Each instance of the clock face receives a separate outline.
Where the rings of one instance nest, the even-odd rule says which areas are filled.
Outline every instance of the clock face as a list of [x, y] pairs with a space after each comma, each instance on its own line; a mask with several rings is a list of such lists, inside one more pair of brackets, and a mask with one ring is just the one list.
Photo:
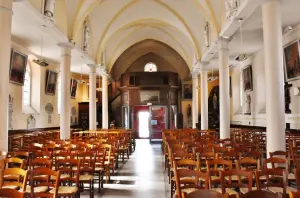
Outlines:
[[144, 68], [144, 71], [147, 72], [157, 72], [157, 68], [156, 64], [149, 62], [151, 63], [147, 63]]

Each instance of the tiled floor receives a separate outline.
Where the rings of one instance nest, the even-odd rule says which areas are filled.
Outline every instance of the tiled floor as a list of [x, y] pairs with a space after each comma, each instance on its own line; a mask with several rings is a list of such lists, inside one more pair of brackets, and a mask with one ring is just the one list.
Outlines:
[[[115, 176], [112, 176], [111, 179], [112, 180], [110, 184], [104, 184], [104, 188], [100, 194], [98, 194], [98, 190], [95, 185], [95, 198], [101, 197], [106, 198], [124, 198], [128, 197], [137, 198], [164, 198], [168, 197], [168, 191], [167, 178], [164, 172], [163, 158], [161, 154], [161, 144], [149, 144], [149, 140], [137, 140], [136, 150], [124, 164], [120, 161], [118, 171]], [[86, 198], [90, 196], [86, 193], [80, 197]]]

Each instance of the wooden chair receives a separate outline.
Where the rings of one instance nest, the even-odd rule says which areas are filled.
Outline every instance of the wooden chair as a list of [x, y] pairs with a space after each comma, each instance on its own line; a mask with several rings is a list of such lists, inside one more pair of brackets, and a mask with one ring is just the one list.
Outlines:
[[216, 159], [212, 160], [208, 160], [206, 161], [208, 173], [209, 173], [209, 184], [210, 190], [214, 184], [221, 184], [220, 174], [219, 174], [221, 169], [223, 171], [232, 169], [232, 161], [225, 160], [221, 159]]
[[300, 198], [300, 191], [296, 191], [298, 192], [289, 192], [289, 198]]
[[58, 189], [58, 193], [57, 196], [60, 197], [76, 197], [76, 196], [79, 191], [79, 174], [80, 164], [80, 160], [72, 159], [61, 159], [56, 161], [56, 171], [60, 171], [61, 176], [60, 179], [60, 185]]
[[1, 184], [1, 188], [6, 188], [18, 190], [21, 192], [25, 192], [28, 179], [28, 171], [25, 170], [20, 168], [9, 168], [2, 170]]
[[[94, 182], [95, 164], [95, 153], [93, 152], [81, 152], [77, 154], [77, 159], [80, 160], [80, 164], [79, 173], [80, 173], [79, 178], [79, 185], [82, 190], [89, 190], [90, 194], [90, 197], [94, 197]], [[85, 189], [85, 188], [84, 184], [88, 184], [89, 187]]]
[[[103, 177], [106, 171], [105, 163], [106, 159], [106, 148], [105, 148], [101, 146], [98, 146], [92, 151], [96, 153], [95, 160], [95, 175], [99, 176], [98, 177], [98, 192], [100, 192], [101, 186], [103, 189]], [[95, 176], [94, 181], [96, 178]]]
[[297, 188], [299, 191], [300, 189], [300, 167], [298, 166], [296, 166], [295, 170], [294, 168], [294, 172]]
[[[39, 167], [32, 170], [31, 169], [31, 174], [30, 178], [31, 182], [30, 183], [30, 187], [27, 187], [26, 192], [26, 193], [30, 194], [31, 197], [52, 197], [56, 198], [58, 194], [58, 188], [60, 181], [60, 173], [61, 172], [52, 170], [49, 168]], [[56, 178], [52, 181], [51, 178]]]
[[[287, 186], [287, 175], [286, 170], [278, 169], [274, 168], [276, 169], [264, 169], [260, 171], [256, 171], [255, 173], [256, 177], [256, 185], [258, 190], [266, 189], [266, 188], [272, 192], [277, 193], [282, 193], [283, 198], [285, 198], [288, 192], [295, 192], [298, 190], [291, 187]], [[266, 179], [261, 180], [260, 178], [262, 177]]]
[[23, 151], [17, 151], [13, 152], [12, 156], [15, 157], [19, 158], [24, 160], [24, 167], [22, 168], [27, 169], [28, 169], [31, 155], [30, 154], [29, 152]]
[[[188, 194], [196, 190], [197, 189], [208, 189], [209, 185], [208, 173], [204, 173], [198, 170], [193, 170], [182, 168], [183, 169], [178, 169], [177, 165], [181, 165], [181, 163], [182, 163], [186, 164], [185, 160], [174, 161], [174, 170], [176, 185], [176, 194], [178, 198], [181, 198], [182, 194], [182, 192], [186, 192]], [[203, 184], [205, 185], [201, 185], [201, 182], [205, 183]]]
[[245, 194], [238, 196], [241, 198], [262, 198], [260, 197], [265, 198], [281, 198], [280, 194], [271, 192], [270, 191], [262, 190], [254, 190], [249, 192], [248, 192]]
[[218, 154], [217, 154], [213, 152], [200, 152], [202, 153], [197, 153], [197, 159], [199, 162], [200, 170], [204, 172], [207, 172], [207, 168], [206, 161], [209, 160], [217, 159], [218, 158]]
[[35, 159], [31, 160], [30, 166], [30, 170], [34, 170], [35, 168], [42, 167], [51, 169], [52, 165], [52, 161], [51, 159], [43, 158], [37, 158], [39, 159]]
[[21, 159], [16, 157], [11, 157], [13, 158], [8, 158], [4, 160], [4, 167], [9, 168], [22, 168], [23, 170], [24, 166], [24, 160]]
[[230, 170], [224, 171], [220, 171], [221, 181], [221, 189], [222, 194], [226, 193], [226, 192], [230, 194], [228, 195], [239, 194], [237, 191], [233, 190], [234, 187], [234, 189], [239, 188], [239, 189], [241, 193], [245, 193], [251, 191], [253, 182], [252, 183], [253, 175], [253, 174], [251, 170], [249, 170], [232, 169]]
[[0, 197], [15, 198], [24, 198], [24, 193], [18, 191], [14, 189], [7, 189], [3, 188], [5, 189], [0, 189]]
[[186, 193], [182, 193], [182, 198], [227, 198], [229, 197], [228, 193], [222, 194], [218, 192], [211, 190], [197, 190], [188, 194]]

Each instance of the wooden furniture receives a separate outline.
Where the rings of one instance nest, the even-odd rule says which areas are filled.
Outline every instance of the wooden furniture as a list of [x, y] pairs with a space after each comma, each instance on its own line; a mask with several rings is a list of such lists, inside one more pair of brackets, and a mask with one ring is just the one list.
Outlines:
[[188, 194], [186, 193], [182, 193], [182, 198], [227, 198], [229, 197], [228, 193], [222, 194], [212, 190], [197, 190]]
[[269, 192], [271, 191], [261, 190], [256, 190], [248, 192], [245, 194], [240, 196], [240, 198], [261, 198], [259, 197], [266, 198], [281, 198], [281, 195], [277, 193]]
[[6, 188], [18, 190], [21, 192], [25, 192], [28, 178], [28, 171], [24, 170], [20, 168], [7, 168], [2, 171], [1, 186], [1, 188]]
[[15, 198], [24, 198], [24, 193], [18, 191], [14, 189], [7, 189], [3, 188], [5, 189], [0, 189], [0, 197]]

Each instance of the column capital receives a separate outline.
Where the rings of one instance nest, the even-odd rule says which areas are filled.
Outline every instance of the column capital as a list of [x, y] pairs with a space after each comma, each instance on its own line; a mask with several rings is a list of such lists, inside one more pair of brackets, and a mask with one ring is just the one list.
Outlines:
[[70, 50], [74, 48], [75, 47], [72, 43], [68, 42], [61, 42], [57, 43], [58, 46], [65, 49], [70, 49]]
[[204, 71], [208, 71], [208, 68], [205, 67], [210, 64], [209, 63], [208, 61], [201, 61], [200, 63], [199, 61], [200, 67], [200, 72]]
[[11, 12], [9, 13], [13, 14], [12, 5], [12, 0], [3, 0], [5, 1], [1, 1], [0, 4], [0, 12]]
[[200, 60], [197, 60], [193, 65], [191, 73], [192, 74], [192, 78], [197, 78], [201, 69], [200, 66]]
[[229, 42], [229, 38], [219, 37], [217, 42], [218, 44], [218, 49], [221, 50], [229, 50], [228, 46]]

